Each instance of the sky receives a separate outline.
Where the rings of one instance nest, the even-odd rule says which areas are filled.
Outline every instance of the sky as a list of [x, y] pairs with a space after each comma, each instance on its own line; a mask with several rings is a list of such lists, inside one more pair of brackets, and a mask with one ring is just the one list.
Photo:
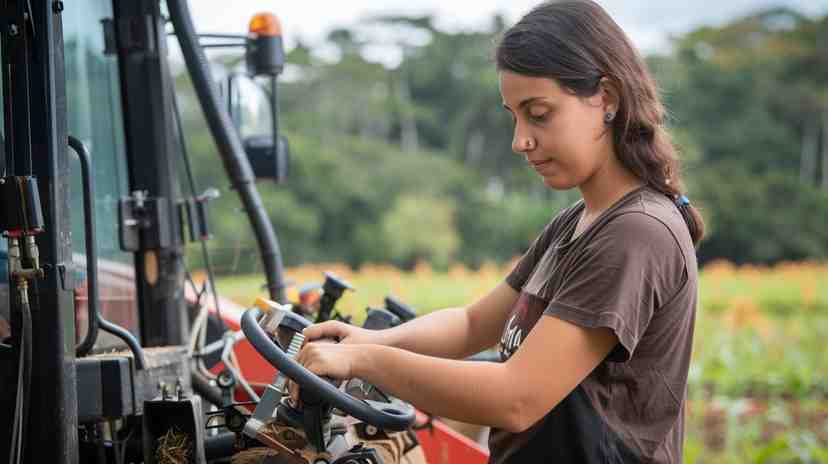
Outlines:
[[[244, 33], [251, 15], [266, 10], [277, 15], [282, 23], [286, 47], [291, 49], [299, 36], [310, 45], [319, 45], [331, 29], [351, 26], [363, 19], [378, 15], [401, 14], [421, 15], [428, 13], [435, 15], [437, 27], [450, 31], [486, 28], [495, 13], [501, 13], [510, 25], [533, 6], [539, 4], [538, 0], [388, 0], [350, 0], [346, 2], [314, 0], [294, 1], [236, 0], [229, 2], [210, 0], [191, 0], [191, 9], [198, 32]], [[788, 6], [809, 15], [828, 15], [828, 0], [597, 0], [627, 33], [635, 44], [645, 53], [669, 50], [669, 36], [680, 34], [700, 25], [717, 25], [766, 7]]]

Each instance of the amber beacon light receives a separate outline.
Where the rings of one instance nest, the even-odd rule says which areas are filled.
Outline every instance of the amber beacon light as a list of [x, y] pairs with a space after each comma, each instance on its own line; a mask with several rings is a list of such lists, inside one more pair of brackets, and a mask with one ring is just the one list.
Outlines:
[[253, 16], [249, 24], [249, 32], [251, 35], [262, 36], [282, 36], [282, 31], [281, 24], [278, 18], [274, 14], [263, 12], [264, 13], [259, 13]]
[[250, 19], [247, 43], [246, 59], [249, 73], [255, 76], [267, 75], [276, 76], [282, 72], [285, 59], [282, 38], [282, 28], [279, 20], [273, 13], [258, 13]]

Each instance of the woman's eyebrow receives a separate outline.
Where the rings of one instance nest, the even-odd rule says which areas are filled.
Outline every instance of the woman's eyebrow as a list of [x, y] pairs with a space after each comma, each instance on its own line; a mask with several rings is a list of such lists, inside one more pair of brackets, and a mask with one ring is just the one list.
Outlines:
[[[545, 97], [537, 96], [535, 97], [530, 97], [522, 100], [518, 105], [518, 109], [520, 109], [528, 105], [540, 100], [545, 100]], [[504, 108], [511, 111], [511, 109], [504, 101], [502, 104]]]

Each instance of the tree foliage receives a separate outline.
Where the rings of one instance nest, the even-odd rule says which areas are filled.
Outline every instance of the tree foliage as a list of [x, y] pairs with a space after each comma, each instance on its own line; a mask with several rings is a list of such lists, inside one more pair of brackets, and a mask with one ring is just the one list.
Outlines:
[[[553, 215], [579, 197], [577, 192], [551, 192], [510, 148], [512, 126], [501, 106], [492, 54], [497, 35], [505, 28], [501, 17], [494, 17], [488, 30], [455, 32], [439, 30], [430, 17], [381, 17], [350, 29], [337, 29], [330, 33], [325, 55], [301, 42], [288, 54], [289, 65], [280, 85], [282, 126], [291, 143], [292, 171], [288, 184], [277, 186], [262, 181], [259, 185], [289, 264], [339, 260], [355, 265], [370, 261], [390, 261], [406, 266], [425, 259], [442, 266], [456, 260], [479, 266], [485, 260], [506, 260], [523, 251]], [[823, 259], [828, 255], [828, 76], [828, 17], [810, 18], [784, 8], [755, 13], [719, 27], [702, 27], [675, 38], [671, 53], [647, 57], [662, 88], [670, 116], [670, 128], [681, 154], [690, 197], [708, 221], [708, 236], [699, 249], [700, 259], [724, 258], [737, 262], [772, 262], [802, 258]], [[222, 186], [225, 196], [213, 206], [214, 250], [252, 250], [255, 245], [235, 194], [226, 189], [227, 182], [185, 75], [179, 76], [178, 87], [200, 186]], [[380, 63], [369, 60], [377, 47], [398, 52], [399, 63]], [[220, 261], [239, 260], [239, 251], [218, 254]], [[233, 60], [215, 56], [217, 62]]]

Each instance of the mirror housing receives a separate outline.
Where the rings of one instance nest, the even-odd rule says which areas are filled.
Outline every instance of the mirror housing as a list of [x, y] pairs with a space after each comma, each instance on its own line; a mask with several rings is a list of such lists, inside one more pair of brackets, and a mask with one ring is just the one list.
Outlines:
[[235, 73], [228, 76], [226, 82], [228, 110], [234, 125], [241, 136], [245, 152], [257, 179], [272, 179], [278, 183], [284, 182], [287, 178], [289, 162], [289, 147], [287, 138], [278, 133], [278, 115], [276, 98], [272, 87], [270, 91], [250, 76], [243, 73]]
[[246, 137], [243, 141], [244, 148], [254, 173], [257, 179], [262, 178], [273, 179], [278, 183], [282, 183], [287, 179], [289, 167], [289, 144], [287, 139], [284, 135], [280, 135], [278, 139], [278, 148], [274, 146], [272, 137], [267, 135]]

